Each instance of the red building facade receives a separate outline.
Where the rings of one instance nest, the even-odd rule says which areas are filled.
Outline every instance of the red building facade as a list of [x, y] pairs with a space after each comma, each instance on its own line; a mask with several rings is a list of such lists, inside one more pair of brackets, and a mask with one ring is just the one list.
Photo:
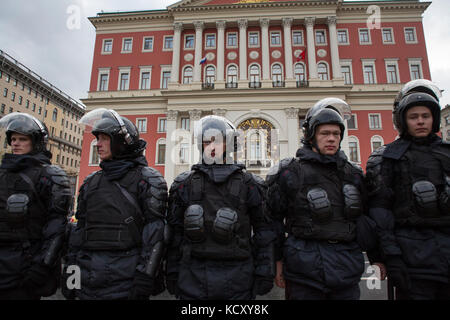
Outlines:
[[[292, 156], [301, 144], [301, 123], [308, 109], [318, 100], [331, 96], [346, 100], [352, 106], [352, 116], [342, 146], [350, 159], [363, 167], [372, 151], [379, 146], [393, 141], [398, 136], [392, 122], [392, 102], [402, 84], [417, 78], [431, 79], [422, 22], [422, 15], [430, 3], [415, 1], [381, 1], [359, 2], [332, 1], [224, 0], [203, 1], [183, 0], [161, 10], [115, 13], [101, 13], [90, 19], [97, 31], [89, 94], [83, 102], [89, 110], [100, 107], [112, 108], [136, 123], [147, 143], [146, 157], [150, 165], [161, 171], [170, 183], [177, 174], [189, 169], [192, 151], [192, 140], [175, 138], [173, 133], [183, 129], [189, 134], [200, 117], [210, 114], [223, 115], [239, 128], [248, 119], [254, 126], [246, 129], [244, 160], [250, 170], [261, 175], [281, 158]], [[80, 181], [93, 170], [98, 170], [93, 137], [85, 134], [81, 162]], [[280, 155], [274, 159], [268, 150], [274, 148], [265, 128], [259, 126], [262, 121], [278, 131], [277, 149]]]

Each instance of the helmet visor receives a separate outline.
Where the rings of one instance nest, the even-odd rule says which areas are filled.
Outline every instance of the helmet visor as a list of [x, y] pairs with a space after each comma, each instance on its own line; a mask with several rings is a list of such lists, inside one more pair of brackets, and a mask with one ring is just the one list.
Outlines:
[[7, 115], [0, 119], [0, 136], [4, 139], [6, 131], [11, 131], [26, 135], [30, 135], [34, 132], [41, 132], [45, 133], [45, 130], [42, 124], [36, 118], [31, 115], [24, 113], [14, 112]]
[[112, 121], [103, 121], [102, 126], [102, 130], [108, 131], [113, 129], [119, 125], [119, 123], [111, 110], [104, 108], [99, 108], [86, 113], [79, 121], [79, 123], [85, 126], [85, 132], [92, 133], [93, 128], [96, 128], [96, 124], [101, 120], [105, 119], [109, 119]]
[[418, 80], [413, 80], [405, 84], [403, 88], [401, 90], [402, 95], [404, 95], [412, 91], [420, 91], [422, 92], [424, 90], [415, 90], [413, 89], [417, 88], [421, 87], [429, 90], [437, 99], [441, 99], [442, 98], [442, 94], [438, 86], [434, 83], [429, 80], [425, 79], [416, 79]]
[[317, 102], [308, 112], [306, 116], [306, 119], [310, 119], [315, 116], [322, 110], [326, 108], [329, 108], [333, 109], [339, 113], [344, 120], [347, 120], [351, 118], [351, 109], [349, 105], [343, 100], [338, 98], [326, 98]]

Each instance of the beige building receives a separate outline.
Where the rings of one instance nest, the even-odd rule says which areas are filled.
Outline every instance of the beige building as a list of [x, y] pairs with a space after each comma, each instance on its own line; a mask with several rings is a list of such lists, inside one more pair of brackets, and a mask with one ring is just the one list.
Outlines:
[[441, 131], [443, 140], [448, 142], [449, 144], [450, 142], [450, 104], [446, 105], [444, 109], [441, 110]]
[[[49, 132], [49, 142], [48, 149], [53, 154], [52, 163], [58, 165], [65, 170], [71, 181], [73, 195], [75, 190], [79, 169], [83, 131], [77, 121], [85, 114], [85, 107], [22, 64], [6, 53], [0, 50], [0, 118], [12, 112], [21, 112], [30, 114], [45, 123]], [[1, 156], [10, 149], [4, 137], [0, 137], [2, 145], [0, 149]]]

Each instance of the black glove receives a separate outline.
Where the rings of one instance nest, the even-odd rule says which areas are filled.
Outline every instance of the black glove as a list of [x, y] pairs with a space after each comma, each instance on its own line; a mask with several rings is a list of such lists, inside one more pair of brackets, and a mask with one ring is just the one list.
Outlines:
[[171, 273], [166, 276], [166, 287], [169, 293], [173, 295], [177, 295], [178, 289], [177, 283], [178, 281], [178, 273]]
[[272, 278], [268, 278], [259, 276], [256, 276], [255, 279], [254, 286], [253, 290], [256, 295], [263, 295], [269, 293], [273, 287], [273, 282], [274, 282]]
[[410, 286], [410, 282], [409, 273], [405, 264], [400, 255], [394, 255], [392, 256], [387, 256], [385, 265], [386, 265], [388, 280], [392, 281], [393, 285], [402, 291], [406, 293], [409, 291]]
[[52, 275], [52, 269], [48, 266], [38, 263], [36, 263], [31, 265], [30, 269], [28, 271], [25, 275], [23, 282], [23, 286], [29, 290], [34, 292], [38, 291], [48, 282]]
[[152, 278], [146, 274], [139, 271], [136, 271], [134, 275], [133, 285], [129, 295], [129, 299], [132, 300], [148, 300], [154, 289], [154, 282], [153, 278]]

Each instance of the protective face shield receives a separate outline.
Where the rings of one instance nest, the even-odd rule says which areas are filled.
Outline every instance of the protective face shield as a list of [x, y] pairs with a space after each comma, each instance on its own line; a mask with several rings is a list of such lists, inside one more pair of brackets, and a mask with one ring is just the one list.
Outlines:
[[100, 133], [108, 135], [111, 140], [111, 151], [114, 159], [118, 159], [126, 157], [126, 156], [138, 153], [145, 149], [146, 142], [140, 139], [139, 138], [139, 133], [135, 125], [131, 121], [124, 117], [122, 117], [115, 111], [111, 109], [100, 108], [91, 111], [84, 115], [79, 121], [80, 124], [85, 124], [85, 132], [90, 132], [97, 138]]
[[431, 112], [433, 119], [432, 132], [436, 133], [439, 132], [440, 126], [440, 111], [441, 111], [439, 103], [432, 95], [426, 93], [412, 92], [403, 97], [399, 102], [393, 113], [393, 121], [395, 126], [397, 130], [401, 136], [406, 134], [408, 130], [406, 122], [406, 113], [411, 107], [418, 106], [424, 106], [429, 108]]
[[33, 154], [44, 151], [46, 150], [46, 146], [48, 142], [48, 131], [45, 125], [40, 121], [36, 118], [31, 115], [24, 113], [14, 112], [7, 115], [0, 119], [0, 136], [4, 137], [6, 134], [7, 142], [11, 146], [11, 135], [14, 133], [22, 134], [31, 137], [32, 141], [33, 148], [31, 153]]
[[324, 124], [337, 124], [341, 130], [341, 141], [343, 137], [345, 128], [344, 120], [350, 119], [351, 115], [351, 108], [346, 102], [338, 98], [326, 98], [319, 101], [307, 112], [304, 124], [303, 125], [303, 131], [304, 135], [303, 142], [306, 143], [314, 139], [317, 126]]
[[[195, 123], [194, 130], [194, 140], [200, 153], [203, 163], [208, 164], [225, 164], [234, 163], [234, 153], [237, 149], [237, 132], [235, 127], [230, 121], [223, 117], [212, 115], [201, 118], [198, 122]], [[213, 154], [208, 150], [204, 150], [203, 145], [204, 142], [210, 142], [215, 144], [217, 148], [221, 148], [225, 142], [225, 149], [222, 154]]]
[[426, 93], [432, 95], [438, 102], [442, 96], [441, 91], [438, 86], [429, 80], [425, 79], [417, 79], [409, 82], [405, 84], [398, 94], [394, 102], [394, 110], [398, 105], [401, 100], [409, 93], [418, 92]]

